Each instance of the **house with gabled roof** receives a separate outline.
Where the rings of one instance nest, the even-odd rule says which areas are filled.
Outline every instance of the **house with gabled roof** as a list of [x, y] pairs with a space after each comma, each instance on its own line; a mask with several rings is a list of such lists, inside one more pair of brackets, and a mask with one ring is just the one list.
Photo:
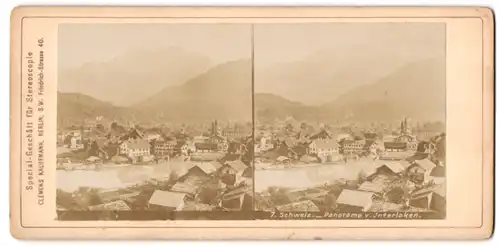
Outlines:
[[130, 140], [123, 141], [119, 146], [120, 154], [126, 156], [134, 161], [145, 161], [149, 160], [152, 156], [151, 155], [151, 145], [146, 140], [138, 139], [132, 140], [134, 139], [130, 139]]
[[253, 210], [252, 186], [244, 186], [228, 190], [221, 195], [220, 206], [227, 210], [234, 211], [249, 210]]
[[170, 192], [183, 193], [187, 195], [192, 198], [195, 198], [198, 192], [198, 187], [192, 184], [188, 183], [181, 182], [177, 182], [168, 190], [172, 191]]
[[309, 139], [312, 140], [333, 140], [333, 136], [332, 133], [327, 130], [323, 128], [318, 132], [311, 135]]
[[410, 206], [423, 209], [436, 211], [439, 212], [444, 213], [446, 209], [446, 186], [443, 184], [438, 185], [413, 191], [410, 197]]
[[307, 150], [308, 154], [315, 154], [319, 156], [327, 156], [340, 153], [339, 152], [339, 148], [340, 146], [336, 141], [332, 140], [328, 140], [316, 139], [318, 140], [313, 140], [308, 146]]
[[391, 176], [398, 175], [405, 171], [405, 167], [406, 168], [401, 162], [388, 162], [390, 161], [386, 162], [382, 165], [377, 168], [376, 174], [382, 174]]
[[173, 192], [169, 191], [155, 190], [149, 200], [148, 205], [148, 209], [156, 210], [178, 211], [182, 210], [185, 204], [187, 195], [184, 193]]
[[197, 186], [201, 184], [210, 179], [210, 177], [200, 166], [196, 165], [194, 165], [183, 175], [179, 178], [179, 182], [182, 182], [191, 184]]
[[210, 161], [212, 162], [197, 162], [195, 165], [202, 170], [205, 174], [210, 175], [218, 171], [222, 166], [219, 162], [215, 161]]
[[245, 170], [248, 166], [245, 164], [239, 159], [232, 161], [226, 161], [222, 166], [220, 169], [220, 173], [229, 174], [233, 174], [237, 176], [241, 176]]
[[425, 183], [430, 180], [429, 179], [432, 171], [436, 166], [430, 159], [426, 158], [425, 159], [415, 160], [414, 160], [412, 164], [407, 168], [406, 173], [410, 179], [411, 180], [416, 183]]
[[368, 181], [366, 181], [359, 185], [358, 190], [363, 191], [377, 193], [382, 194], [384, 190], [384, 186], [381, 185], [381, 184]]
[[373, 203], [373, 199], [374, 193], [370, 192], [345, 189], [340, 193], [340, 194], [336, 202], [338, 211], [349, 212], [364, 212], [368, 211], [371, 207]]

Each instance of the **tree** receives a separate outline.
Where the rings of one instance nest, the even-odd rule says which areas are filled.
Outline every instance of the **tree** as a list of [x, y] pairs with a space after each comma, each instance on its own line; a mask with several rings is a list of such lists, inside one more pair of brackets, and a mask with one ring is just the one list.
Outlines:
[[179, 177], [179, 176], [176, 171], [171, 171], [169, 175], [168, 182], [169, 185], [173, 185], [174, 184], [178, 181]]

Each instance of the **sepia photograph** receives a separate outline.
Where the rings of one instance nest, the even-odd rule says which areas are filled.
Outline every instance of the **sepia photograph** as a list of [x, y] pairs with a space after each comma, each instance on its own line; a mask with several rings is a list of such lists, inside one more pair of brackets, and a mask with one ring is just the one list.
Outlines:
[[252, 96], [251, 25], [227, 24], [97, 24], [60, 24], [58, 32], [57, 154], [57, 208], [59, 220], [144, 220], [167, 219], [243, 219], [253, 208], [253, 179]]
[[10, 143], [10, 228], [14, 238], [33, 239], [281, 239], [289, 240], [378, 239], [482, 239], [492, 236], [494, 208], [494, 128], [493, 11], [483, 7], [192, 7], [49, 7], [23, 6], [13, 10], [11, 18]]
[[271, 211], [276, 219], [291, 219], [305, 215], [286, 212], [311, 212], [321, 218], [342, 219], [394, 219], [396, 215], [400, 219], [444, 219], [446, 210], [445, 173], [446, 160], [445, 37], [446, 25], [442, 23], [348, 23], [255, 24], [254, 60], [255, 66], [254, 96], [255, 116], [255, 186], [256, 211]]

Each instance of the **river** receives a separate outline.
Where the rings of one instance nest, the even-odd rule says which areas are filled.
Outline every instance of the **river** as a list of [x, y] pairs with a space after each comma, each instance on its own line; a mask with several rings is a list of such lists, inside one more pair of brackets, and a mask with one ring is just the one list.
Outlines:
[[[167, 178], [173, 169], [180, 176], [195, 164], [191, 162], [172, 161], [164, 164], [144, 165], [135, 165], [107, 166], [99, 170], [57, 170], [57, 188], [70, 192], [77, 190], [80, 187], [89, 187], [107, 189], [121, 188], [141, 183], [150, 179], [160, 179]], [[351, 180], [356, 179], [362, 169], [367, 174], [383, 163], [382, 161], [361, 160], [354, 162], [331, 164], [324, 164], [286, 168], [268, 169], [256, 169], [254, 176], [255, 191], [260, 192], [266, 189], [270, 186], [276, 186], [294, 188], [302, 188], [320, 185], [336, 180], [342, 179]]]
[[107, 189], [122, 188], [142, 183], [150, 179], [161, 179], [168, 178], [171, 172], [174, 171], [179, 175], [181, 175], [191, 168], [194, 164], [190, 162], [173, 161], [164, 164], [142, 165], [133, 165], [129, 164], [123, 165], [108, 165], [103, 167], [98, 170], [57, 170], [57, 188], [69, 192], [75, 191], [80, 187], [86, 187]]
[[381, 161], [362, 160], [353, 162], [330, 164], [326, 164], [306, 166], [295, 167], [276, 169], [257, 169], [255, 172], [255, 192], [261, 192], [272, 186], [285, 187], [297, 189], [316, 186], [342, 179], [349, 180], [353, 180], [357, 179], [359, 174], [362, 170], [366, 173], [373, 171], [383, 163]]

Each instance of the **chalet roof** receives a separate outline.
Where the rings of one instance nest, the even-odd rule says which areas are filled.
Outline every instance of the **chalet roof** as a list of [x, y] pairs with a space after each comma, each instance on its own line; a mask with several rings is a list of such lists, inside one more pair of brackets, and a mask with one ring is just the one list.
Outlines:
[[404, 142], [384, 142], [384, 146], [387, 150], [387, 148], [394, 149], [406, 149], [406, 143]]
[[91, 206], [89, 206], [89, 210], [92, 211], [112, 210], [113, 211], [131, 211], [131, 208], [122, 200], [118, 200], [111, 202], [102, 204]]
[[215, 143], [195, 143], [195, 147], [196, 149], [205, 150], [217, 150], [217, 144]]
[[371, 192], [352, 190], [344, 189], [339, 196], [336, 202], [338, 204], [348, 205], [352, 206], [361, 207], [365, 208], [368, 205], [372, 203], [372, 199], [374, 194]]
[[436, 167], [436, 163], [435, 165], [430, 159], [426, 158], [426, 159], [417, 160], [413, 161], [418, 165], [425, 169], [425, 170], [429, 172]]
[[304, 200], [302, 201], [296, 202], [283, 205], [279, 206], [276, 207], [277, 210], [281, 212], [291, 211], [310, 212], [320, 212], [319, 208], [310, 200]]
[[318, 140], [314, 140], [311, 144], [317, 145], [316, 146], [316, 148], [321, 149], [334, 149], [339, 147], [339, 145], [336, 141], [332, 140], [326, 140], [316, 139]]
[[196, 166], [202, 170], [205, 174], [210, 174], [218, 170], [221, 166], [220, 164], [214, 161], [210, 162], [200, 162], [196, 163]]
[[380, 167], [386, 167], [393, 172], [397, 174], [405, 170], [405, 166], [398, 162], [394, 162], [390, 161], [392, 162], [386, 162]]
[[378, 193], [382, 193], [384, 189], [384, 188], [381, 184], [375, 183], [368, 181], [364, 181], [358, 188], [358, 190], [362, 191]]
[[186, 194], [182, 193], [166, 191], [159, 190], [155, 190], [151, 197], [149, 201], [149, 204], [162, 206], [172, 208], [176, 208], [183, 203], [186, 196]]
[[170, 189], [170, 191], [179, 193], [183, 193], [187, 194], [192, 195], [194, 196], [197, 192], [197, 187], [188, 183], [178, 182], [177, 183], [173, 185]]
[[241, 160], [237, 160], [233, 161], [229, 161], [224, 164], [228, 165], [239, 172], [242, 171], [244, 171], [248, 166], [244, 164]]
[[445, 197], [446, 195], [446, 186], [443, 184], [438, 184], [440, 185], [436, 185], [429, 187], [425, 188], [414, 191], [411, 195], [412, 198], [417, 198], [421, 197], [434, 193], [442, 197]]

